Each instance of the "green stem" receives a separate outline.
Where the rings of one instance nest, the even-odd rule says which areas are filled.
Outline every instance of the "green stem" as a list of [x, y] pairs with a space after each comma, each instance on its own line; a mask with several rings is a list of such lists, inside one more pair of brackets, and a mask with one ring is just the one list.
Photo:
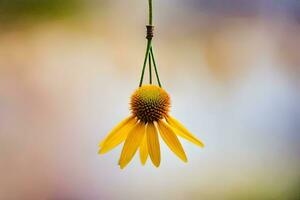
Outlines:
[[[152, 69], [151, 59], [153, 63], [156, 75], [159, 86], [161, 87], [161, 86], [157, 71], [152, 49], [151, 45], [152, 39], [148, 39], [147, 44], [147, 46], [144, 60], [141, 77], [140, 80], [139, 87], [141, 87], [143, 83], [144, 75], [147, 62], [148, 57], [149, 58], [148, 63], [149, 61], [149, 76], [150, 84], [152, 84]], [[153, 23], [153, 11], [152, 0], [148, 0], [149, 8], [149, 25], [152, 25]]]
[[148, 56], [149, 68], [149, 83], [152, 84], [152, 65], [151, 61], [151, 57], [150, 53], [151, 55], [150, 51]]
[[152, 0], [148, 0], [149, 6], [149, 25], [152, 25], [152, 21], [153, 17], [152, 18], [153, 14], [152, 4]]
[[144, 60], [142, 72], [140, 80], [139, 87], [141, 87], [143, 82], [144, 74], [147, 61], [148, 56], [151, 48], [151, 41], [153, 40], [148, 40], [147, 42], [147, 46]]
[[[152, 0], [148, 0], [149, 6], [149, 25], [152, 25], [153, 21], [153, 11]], [[149, 51], [149, 61], [148, 59], [149, 65], [149, 81], [151, 85], [152, 83], [152, 71], [151, 60], [151, 56]]]
[[161, 87], [161, 83], [159, 77], [157, 68], [154, 56], [152, 48], [152, 47], [151, 45], [150, 51], [150, 55], [152, 59], [154, 67], [157, 80], [159, 87]]

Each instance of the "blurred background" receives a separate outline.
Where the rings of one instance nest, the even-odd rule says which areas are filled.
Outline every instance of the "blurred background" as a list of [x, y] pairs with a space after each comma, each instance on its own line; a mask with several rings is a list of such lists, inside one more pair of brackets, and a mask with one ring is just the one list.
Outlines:
[[170, 93], [172, 100], [172, 114], [205, 143], [206, 147], [202, 149], [182, 140], [190, 162], [183, 163], [162, 143], [162, 164], [157, 169], [148, 161], [145, 167], [141, 166], [138, 155], [125, 170], [120, 170], [117, 164], [121, 146], [102, 156], [97, 155], [99, 141], [120, 121], [129, 115], [128, 104], [130, 95], [138, 85], [146, 45], [145, 30], [148, 14], [147, 0], [98, 0], [0, 0], [0, 200], [28, 200], [43, 199], [66, 200], [127, 199], [252, 200], [300, 200], [300, 194], [300, 0], [275, 1], [271, 0], [165, 0], [161, 1], [153, 0], [155, 29], [154, 48], [163, 87]]

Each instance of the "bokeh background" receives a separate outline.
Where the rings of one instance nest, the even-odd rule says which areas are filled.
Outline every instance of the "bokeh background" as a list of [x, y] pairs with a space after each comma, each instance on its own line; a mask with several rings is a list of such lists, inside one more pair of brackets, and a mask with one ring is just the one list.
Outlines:
[[39, 200], [44, 199], [65, 200], [126, 199], [252, 200], [300, 200], [300, 36], [300, 0], [275, 1], [271, 0], [154, 0], [154, 18], [155, 30], [154, 47], [163, 86], [172, 96], [172, 114], [186, 125], [191, 131], [205, 142], [206, 146], [203, 150], [183, 140], [182, 141], [190, 162], [183, 163], [162, 143], [162, 164], [157, 169], [149, 162], [142, 168], [137, 155], [125, 170], [120, 170], [117, 163], [122, 146], [103, 156], [97, 155], [99, 141], [121, 120], [129, 114], [128, 105], [129, 97], [138, 84], [146, 45], [145, 34], [148, 13], [147, 0], [133, 0], [0, 0], [0, 200]]

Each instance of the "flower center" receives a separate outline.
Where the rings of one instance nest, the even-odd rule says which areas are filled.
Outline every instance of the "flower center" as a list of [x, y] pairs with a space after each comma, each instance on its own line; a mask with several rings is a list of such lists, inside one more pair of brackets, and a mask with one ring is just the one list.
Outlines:
[[168, 114], [170, 106], [170, 98], [166, 91], [159, 87], [154, 85], [145, 85], [141, 87], [140, 87], [135, 91], [131, 97], [131, 102], [130, 102], [132, 114], [145, 123], [156, 121], [157, 121], [164, 118]]

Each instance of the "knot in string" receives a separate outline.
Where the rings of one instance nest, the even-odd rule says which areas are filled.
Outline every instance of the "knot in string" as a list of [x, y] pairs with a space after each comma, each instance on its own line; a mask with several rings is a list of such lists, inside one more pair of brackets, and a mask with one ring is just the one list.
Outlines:
[[161, 87], [161, 85], [159, 77], [155, 60], [153, 50], [152, 43], [152, 39], [154, 35], [154, 27], [152, 24], [153, 20], [152, 19], [153, 10], [152, 12], [152, 0], [148, 0], [149, 6], [149, 22], [147, 26], [146, 25], [147, 33], [146, 31], [147, 46], [145, 54], [145, 56], [143, 64], [142, 72], [140, 80], [139, 87], [141, 87], [143, 83], [144, 75], [146, 66], [148, 60], [149, 66], [149, 80], [150, 86], [152, 83], [152, 62], [154, 67], [155, 73], [159, 87]]
[[154, 34], [154, 26], [150, 25], [147, 25], [146, 28], [147, 30], [146, 35], [146, 39], [151, 40], [153, 38]]

